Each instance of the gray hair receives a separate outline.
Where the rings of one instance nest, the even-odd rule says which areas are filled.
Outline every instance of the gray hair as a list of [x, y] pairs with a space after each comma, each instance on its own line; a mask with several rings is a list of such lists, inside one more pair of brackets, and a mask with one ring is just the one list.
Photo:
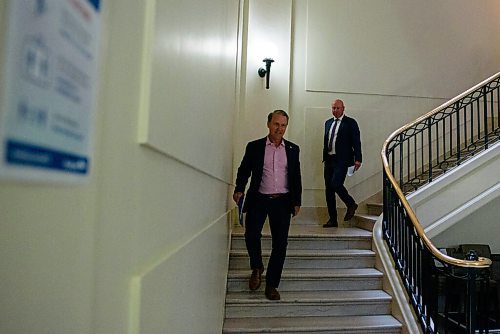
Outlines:
[[286, 117], [288, 123], [289, 118], [288, 114], [283, 110], [278, 109], [268, 114], [268, 123], [270, 123], [272, 119], [273, 115], [278, 114], [276, 115], [281, 115]]

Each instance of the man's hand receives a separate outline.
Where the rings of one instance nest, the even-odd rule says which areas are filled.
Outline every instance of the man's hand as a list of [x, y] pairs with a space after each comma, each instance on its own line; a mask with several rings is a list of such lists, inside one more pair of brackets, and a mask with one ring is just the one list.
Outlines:
[[300, 210], [300, 206], [295, 206], [294, 209], [293, 217], [297, 216], [299, 214]]
[[243, 195], [245, 193], [241, 192], [237, 192], [233, 193], [233, 200], [234, 200], [236, 204], [238, 204], [240, 199]]
[[359, 161], [355, 161], [354, 164], [354, 171], [357, 171], [361, 166], [361, 162]]

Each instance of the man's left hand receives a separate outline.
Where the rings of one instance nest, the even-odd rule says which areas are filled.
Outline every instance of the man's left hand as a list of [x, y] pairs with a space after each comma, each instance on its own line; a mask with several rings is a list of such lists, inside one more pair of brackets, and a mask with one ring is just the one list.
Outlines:
[[355, 161], [354, 164], [354, 171], [357, 171], [361, 166], [361, 162], [359, 161]]
[[297, 216], [299, 214], [300, 210], [300, 206], [295, 206], [294, 208], [294, 212], [293, 217]]

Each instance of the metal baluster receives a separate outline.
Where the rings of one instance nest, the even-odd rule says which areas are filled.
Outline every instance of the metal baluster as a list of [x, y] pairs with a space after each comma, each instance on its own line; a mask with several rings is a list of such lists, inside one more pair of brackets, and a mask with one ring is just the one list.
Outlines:
[[456, 164], [459, 165], [460, 164], [461, 150], [461, 146], [460, 141], [461, 143], [460, 132], [460, 118], [459, 105], [457, 101], [456, 106], [456, 128], [457, 126], [456, 135], [456, 155], [457, 155], [456, 159]]
[[494, 92], [492, 91], [490, 91], [490, 108], [491, 126], [491, 133], [493, 136], [494, 132], [494, 128], [495, 130], [494, 123]]
[[487, 116], [487, 98], [486, 87], [484, 87], [483, 90], [484, 97], [483, 100], [483, 108], [484, 108], [483, 112], [484, 130], [484, 149], [486, 150], [488, 147], [488, 135]]
[[[431, 182], [432, 182], [432, 145], [432, 130], [431, 132], [432, 127], [431, 118], [430, 118], [427, 120], [428, 124], [428, 144], [429, 142], [428, 149], [428, 181]], [[436, 141], [438, 144], [438, 139], [436, 136]], [[439, 143], [437, 149], [439, 153]]]
[[464, 150], [468, 151], [468, 146], [467, 141], [468, 143], [468, 139], [467, 134], [468, 136], [467, 129], [467, 124], [468, 120], [467, 113], [467, 106], [464, 106], [463, 110], [464, 128]]
[[470, 115], [471, 113], [470, 130], [470, 144], [472, 145], [474, 142], [474, 105], [475, 104], [471, 103], [471, 110]]
[[[467, 269], [467, 279], [466, 302], [466, 332], [469, 334], [474, 334], [477, 324], [477, 314], [476, 310], [477, 306], [476, 301], [476, 283], [477, 269], [471, 267]], [[467, 261], [468, 260], [477, 261], [478, 257], [475, 251], [471, 250], [465, 257]]]
[[499, 127], [500, 129], [500, 88], [497, 87], [496, 92], [497, 90], [497, 127]]
[[400, 134], [400, 142], [399, 146], [400, 152], [399, 150], [400, 155], [399, 162], [399, 170], [400, 168], [399, 175], [399, 180], [400, 186], [403, 190], [403, 151], [403, 134]]
[[[440, 158], [439, 141], [439, 126], [437, 122], [436, 123], [436, 127], [435, 125], [436, 131], [436, 136], [435, 134], [436, 142], [436, 166], [438, 166], [440, 162]], [[430, 181], [432, 181], [431, 179]]]
[[449, 153], [449, 158], [452, 158], [453, 154], [453, 136], [452, 125], [453, 127], [452, 115], [451, 115], [448, 117], [449, 121], [449, 137], [450, 143], [448, 151]]
[[[423, 173], [425, 172], [424, 167], [425, 169], [424, 162], [424, 131], [422, 131], [421, 134], [420, 139], [421, 137], [421, 166], [420, 168], [421, 172], [419, 173], [421, 176], [423, 178], [425, 174]], [[430, 146], [431, 144], [432, 143], [427, 144]], [[430, 131], [430, 129], [426, 130], [429, 131]]]
[[481, 102], [481, 98], [480, 98], [478, 99], [477, 100], [477, 139], [478, 141], [481, 140]]

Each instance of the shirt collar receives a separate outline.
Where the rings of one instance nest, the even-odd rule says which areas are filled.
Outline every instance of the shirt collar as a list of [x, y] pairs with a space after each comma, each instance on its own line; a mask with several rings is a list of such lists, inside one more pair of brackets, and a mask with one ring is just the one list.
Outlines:
[[333, 117], [334, 122], [336, 119], [340, 121], [342, 121], [343, 117], [344, 119], [345, 114], [342, 114], [342, 116], [338, 118]]
[[[270, 140], [268, 136], [266, 136], [266, 146], [269, 145], [274, 145]], [[285, 147], [285, 141], [283, 138], [279, 146], [284, 147]]]

